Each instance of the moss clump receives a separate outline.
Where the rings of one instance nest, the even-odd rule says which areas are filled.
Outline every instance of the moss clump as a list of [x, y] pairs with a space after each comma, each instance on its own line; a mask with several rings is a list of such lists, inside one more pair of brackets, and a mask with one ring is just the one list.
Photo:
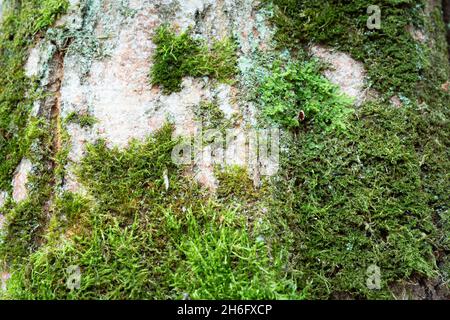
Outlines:
[[225, 121], [226, 123], [226, 117], [223, 111], [219, 107], [215, 102], [202, 101], [195, 109], [194, 112], [198, 121], [201, 122], [203, 130], [214, 129], [219, 129], [222, 127], [226, 126]]
[[261, 194], [262, 194], [263, 190], [256, 190], [254, 186], [254, 182], [249, 178], [248, 173], [246, 169], [239, 166], [231, 166], [226, 168], [226, 170], [216, 169], [215, 174], [219, 182], [217, 193], [218, 197], [222, 199], [230, 200], [234, 200], [242, 203], [256, 201]]
[[260, 104], [263, 114], [273, 122], [284, 127], [289, 129], [298, 128], [306, 123], [313, 124], [323, 129], [330, 130], [344, 130], [347, 115], [352, 112], [351, 106], [352, 101], [339, 92], [338, 87], [330, 83], [325, 77], [320, 74], [320, 66], [318, 62], [314, 60], [303, 62], [298, 62], [292, 61], [284, 62], [278, 58], [272, 65], [268, 73], [261, 81], [257, 92]]
[[182, 78], [187, 76], [198, 77], [202, 77], [207, 76], [222, 81], [228, 81], [232, 80], [236, 72], [236, 50], [235, 45], [232, 40], [228, 39], [214, 42], [210, 49], [203, 41], [193, 38], [188, 31], [184, 32], [178, 35], [173, 32], [168, 26], [161, 26], [157, 31], [153, 40], [157, 47], [156, 52], [153, 58], [154, 64], [151, 73], [151, 83], [157, 85], [161, 85], [165, 94], [169, 94], [173, 92], [177, 92], [181, 90]]
[[68, 114], [64, 121], [65, 124], [71, 123], [75, 123], [79, 125], [83, 128], [90, 128], [94, 126], [97, 122], [97, 119], [91, 115], [87, 113], [71, 112], [72, 113]]
[[[426, 57], [427, 50], [423, 44], [418, 43], [408, 31], [408, 26], [419, 28], [424, 25], [423, 12], [425, 1], [398, 0], [385, 0], [374, 2], [369, 0], [345, 1], [325, 0], [274, 0], [275, 8], [274, 22], [278, 29], [277, 39], [280, 45], [294, 48], [302, 44], [315, 43], [322, 43], [350, 53], [354, 58], [365, 63], [371, 86], [384, 95], [391, 96], [396, 93], [411, 97], [415, 91], [415, 84], [422, 79], [423, 72], [428, 64]], [[366, 23], [368, 19], [367, 8], [374, 4], [379, 5], [382, 11], [381, 22], [381, 29], [368, 30]]]
[[[60, 298], [81, 299], [181, 299], [184, 293], [195, 299], [224, 299], [301, 298], [294, 284], [282, 268], [288, 252], [272, 248], [259, 238], [262, 231], [270, 227], [266, 221], [257, 224], [238, 207], [232, 209], [228, 201], [206, 194], [197, 184], [182, 176], [183, 169], [172, 165], [171, 152], [177, 141], [172, 140], [172, 128], [167, 126], [144, 143], [132, 142], [126, 150], [110, 149], [102, 141], [90, 146], [77, 172], [92, 200], [84, 199], [74, 195], [65, 194], [54, 202], [52, 210], [55, 219], [40, 247], [19, 265], [14, 266], [6, 294], [6, 298], [49, 299]], [[67, 268], [74, 265], [81, 267], [81, 289], [70, 291], [66, 285], [68, 277]], [[169, 178], [169, 189], [165, 189], [164, 174]]]
[[53, 140], [51, 124], [45, 123], [44, 121], [31, 118], [28, 124], [29, 128], [33, 127], [36, 133], [34, 140], [32, 152], [30, 152], [29, 159], [33, 164], [33, 169], [28, 178], [28, 182], [27, 186], [28, 196], [26, 200], [17, 204], [11, 201], [1, 209], [6, 218], [6, 222], [5, 229], [2, 233], [0, 251], [1, 260], [6, 263], [19, 264], [30, 254], [39, 247], [43, 240], [43, 232], [47, 224], [48, 204], [53, 191], [54, 181], [54, 173], [48, 168], [53, 166], [52, 148]]
[[215, 101], [212, 102], [208, 101], [202, 101], [199, 105], [194, 107], [194, 112], [196, 119], [201, 126], [202, 130], [202, 144], [207, 145], [214, 142], [220, 144], [224, 145], [227, 134], [227, 130], [233, 128], [235, 121], [235, 117], [227, 118], [224, 112], [223, 112]]
[[0, 190], [11, 190], [11, 178], [15, 169], [23, 157], [29, 152], [32, 141], [27, 138], [31, 133], [27, 127], [28, 115], [36, 95], [35, 90], [35, 83], [26, 77], [23, 67], [27, 58], [28, 50], [33, 44], [36, 33], [43, 31], [53, 24], [58, 15], [64, 12], [68, 7], [68, 0], [34, 0], [17, 2], [10, 0], [8, 4], [8, 10], [3, 13], [2, 23], [0, 27], [0, 68], [1, 72], [0, 77]]
[[[314, 1], [276, 0], [274, 21], [278, 27], [277, 39], [280, 46], [289, 48], [293, 57], [298, 51], [295, 45], [320, 42], [351, 53], [355, 58], [365, 62], [372, 86], [382, 94], [382, 98], [390, 97], [395, 93], [402, 97], [404, 105], [397, 110], [383, 99], [365, 104], [347, 118], [345, 135], [312, 127], [294, 138], [286, 137], [282, 162], [282, 171], [275, 188], [276, 200], [272, 211], [273, 223], [280, 223], [278, 234], [288, 229], [286, 242], [292, 247], [290, 269], [295, 270], [297, 286], [308, 289], [307, 298], [328, 298], [342, 294], [355, 298], [391, 298], [390, 285], [418, 276], [422, 279], [442, 277], [444, 287], [448, 277], [448, 255], [449, 245], [448, 202], [448, 185], [449, 155], [448, 123], [450, 95], [440, 88], [448, 80], [450, 72], [445, 44], [443, 23], [437, 7], [428, 18], [423, 13], [424, 1], [381, 1], [382, 17], [382, 30], [368, 30], [366, 26], [368, 1], [354, 1], [350, 3], [337, 1]], [[367, 268], [374, 264], [381, 268], [382, 290], [369, 290], [366, 285]], [[430, 52], [410, 35], [407, 25], [423, 29], [435, 45]], [[288, 79], [282, 78], [271, 92], [288, 92], [287, 97], [294, 97]], [[306, 60], [300, 51], [299, 61]]]

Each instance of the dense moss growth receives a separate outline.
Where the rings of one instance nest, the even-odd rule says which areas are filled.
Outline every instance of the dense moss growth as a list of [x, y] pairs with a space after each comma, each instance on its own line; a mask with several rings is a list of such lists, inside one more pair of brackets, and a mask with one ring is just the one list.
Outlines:
[[[325, 44], [337, 49], [348, 52], [356, 59], [365, 63], [369, 78], [370, 85], [384, 95], [389, 96], [395, 93], [409, 97], [414, 93], [418, 81], [423, 80], [423, 73], [427, 65], [426, 55], [427, 51], [426, 46], [415, 40], [408, 27], [422, 29], [424, 25], [423, 11], [425, 7], [425, 1], [419, 0], [383, 0], [379, 1], [363, 0], [349, 1], [327, 0], [274, 0], [275, 8], [274, 22], [278, 28], [277, 38], [280, 46], [287, 46], [291, 48], [312, 42]], [[381, 10], [381, 28], [370, 30], [366, 27], [369, 16], [366, 9], [372, 5], [378, 5]]]
[[[303, 131], [293, 139], [286, 139], [282, 175], [274, 191], [277, 195], [276, 208], [285, 207], [275, 214], [274, 221], [280, 221], [280, 212], [284, 215], [281, 226], [289, 225], [293, 246], [291, 268], [298, 272], [297, 285], [308, 289], [309, 298], [327, 298], [341, 294], [356, 298], [379, 297], [388, 298], [390, 285], [417, 275], [425, 279], [441, 277], [443, 284], [448, 280], [448, 259], [450, 226], [448, 222], [448, 174], [450, 165], [448, 127], [450, 94], [441, 87], [449, 78], [450, 73], [445, 45], [442, 17], [437, 6], [426, 19], [423, 1], [382, 1], [382, 29], [370, 31], [366, 27], [368, 1], [313, 1], [275, 0], [275, 15], [273, 20], [279, 29], [277, 36], [278, 45], [288, 47], [295, 56], [298, 49], [296, 45], [320, 42], [351, 53], [354, 58], [365, 62], [371, 86], [379, 91], [381, 98], [364, 104], [348, 121], [345, 135], [325, 131], [316, 126]], [[372, 264], [381, 267], [383, 285], [380, 291], [369, 291], [365, 283], [367, 268]], [[410, 24], [425, 31], [436, 45], [431, 51], [425, 50], [424, 45], [414, 39], [406, 27]], [[396, 94], [402, 99], [402, 107], [397, 109], [384, 99]]]
[[161, 85], [166, 94], [182, 90], [181, 89], [182, 78], [187, 76], [198, 77], [202, 77], [207, 76], [222, 81], [228, 81], [232, 80], [236, 72], [236, 47], [232, 40], [228, 39], [214, 42], [210, 48], [202, 40], [193, 38], [189, 30], [178, 35], [167, 26], [161, 26], [157, 31], [153, 40], [157, 47], [153, 60], [154, 64], [151, 71], [151, 83], [157, 85]]
[[6, 1], [7, 10], [3, 12], [3, 18], [0, 30], [0, 64], [2, 72], [0, 76], [0, 176], [0, 190], [10, 191], [13, 172], [24, 156], [35, 163], [29, 182], [29, 189], [30, 197], [25, 201], [15, 205], [10, 198], [0, 212], [7, 216], [8, 221], [6, 228], [2, 233], [1, 262], [7, 263], [24, 259], [41, 245], [41, 236], [46, 218], [44, 210], [52, 194], [53, 174], [50, 169], [53, 165], [53, 139], [54, 123], [50, 123], [45, 119], [29, 115], [34, 100], [42, 97], [42, 93], [36, 89], [37, 79], [30, 79], [25, 75], [24, 66], [28, 53], [28, 49], [33, 45], [36, 34], [44, 31], [53, 24], [58, 15], [64, 12], [68, 6], [68, 1], [47, 0], [49, 1]]
[[[65, 193], [53, 204], [54, 220], [46, 234], [45, 243], [15, 270], [9, 284], [7, 298], [47, 299], [51, 298], [110, 299], [164, 298], [181, 299], [185, 293], [194, 298], [233, 298], [240, 299], [273, 298], [301, 298], [293, 282], [282, 269], [287, 257], [287, 252], [273, 249], [259, 237], [268, 223], [263, 220], [254, 221], [241, 210], [243, 202], [233, 204], [232, 200], [222, 196], [214, 197], [205, 193], [197, 184], [182, 176], [182, 168], [175, 167], [171, 161], [171, 151], [176, 142], [172, 140], [172, 128], [167, 126], [144, 143], [133, 142], [127, 150], [108, 149], [102, 141], [89, 147], [87, 155], [79, 166], [78, 174], [92, 199]], [[82, 280], [80, 289], [71, 291], [66, 286], [68, 275], [66, 269], [74, 264], [81, 268]], [[222, 174], [222, 179], [248, 181], [247, 186], [254, 187], [244, 171], [232, 171]], [[163, 180], [165, 172], [170, 182], [168, 191]]]
[[[417, 151], [421, 138], [429, 133], [427, 116], [419, 115], [414, 108], [393, 109], [378, 103], [369, 103], [358, 110], [345, 136], [315, 130], [300, 135], [287, 143], [289, 147], [283, 157], [285, 179], [279, 181], [275, 190], [278, 200], [274, 211], [276, 220], [283, 216], [284, 222], [290, 226], [293, 241], [292, 268], [299, 271], [298, 287], [307, 287], [311, 298], [328, 298], [332, 294], [341, 292], [354, 297], [389, 297], [388, 285], [417, 273], [432, 278], [438, 273], [436, 259], [449, 250], [448, 229], [434, 223], [439, 214], [444, 218], [447, 213], [443, 210], [448, 202], [448, 196], [441, 186], [446, 170], [439, 180], [431, 181], [423, 178], [423, 174], [428, 172], [432, 153], [440, 152], [443, 157], [447, 151], [440, 148]], [[370, 291], [366, 285], [366, 270], [371, 265], [377, 265], [382, 271], [382, 291]], [[448, 160], [440, 159], [443, 163], [448, 168]], [[431, 143], [423, 141], [422, 147]], [[441, 204], [437, 207], [433, 206], [437, 202]]]
[[[52, 126], [44, 121], [37, 120], [33, 119], [27, 126], [34, 126], [39, 134], [35, 136], [35, 141], [30, 159], [35, 163], [28, 182], [28, 198], [20, 203], [15, 203], [10, 197], [1, 212], [7, 219], [6, 224], [1, 234], [0, 249], [1, 262], [6, 265], [10, 263], [19, 264], [27, 260], [29, 255], [41, 246], [43, 239], [43, 234], [48, 222], [49, 209], [48, 205], [54, 191], [55, 179], [54, 173], [52, 170], [55, 165], [51, 147], [53, 143]], [[1, 269], [5, 266], [0, 265]]]
[[[255, 188], [245, 169], [238, 167], [215, 170], [219, 185], [215, 194], [211, 194], [187, 177], [184, 168], [172, 164], [171, 153], [178, 141], [172, 139], [173, 128], [168, 125], [144, 142], [132, 141], [126, 149], [110, 148], [101, 140], [87, 147], [87, 154], [76, 167], [76, 174], [85, 189], [82, 195], [58, 191], [58, 179], [63, 179], [68, 149], [52, 150], [54, 124], [29, 117], [28, 112], [35, 95], [25, 95], [33, 82], [25, 77], [22, 66], [36, 31], [45, 29], [67, 5], [59, 1], [28, 2], [6, 16], [0, 42], [0, 65], [7, 71], [0, 75], [2, 154], [0, 189], [9, 189], [12, 171], [27, 152], [36, 165], [30, 183], [29, 199], [16, 205], [10, 199], [3, 210], [7, 219], [0, 243], [0, 256], [13, 275], [2, 298], [51, 299], [177, 299], [190, 297], [195, 299], [328, 298], [392, 298], [391, 286], [412, 279], [439, 279], [443, 288], [448, 287], [450, 264], [449, 172], [450, 144], [448, 125], [450, 93], [442, 86], [450, 77], [444, 25], [438, 7], [427, 17], [424, 13], [424, 1], [398, 0], [379, 0], [382, 11], [382, 29], [373, 31], [366, 28], [368, 1], [320, 1], [274, 0], [272, 4], [278, 44], [283, 50], [267, 53], [266, 61], [253, 60], [259, 71], [245, 77], [256, 80], [246, 88], [262, 116], [258, 125], [275, 124], [282, 128], [281, 169], [278, 176], [263, 181], [263, 188]], [[157, 46], [150, 78], [167, 93], [180, 91], [183, 76], [208, 76], [224, 82], [234, 78], [236, 71], [236, 49], [231, 41], [217, 42], [210, 47], [187, 32], [177, 35], [167, 27], [160, 27], [154, 40]], [[309, 57], [301, 47], [317, 41], [342, 50], [365, 63], [371, 85], [381, 95], [353, 110], [350, 101], [321, 75], [321, 65]], [[232, 125], [213, 100], [196, 107], [195, 114], [206, 128], [224, 129]], [[371, 290], [366, 286], [367, 270], [373, 264], [381, 269], [381, 290]], [[71, 266], [79, 266], [81, 273], [80, 289], [71, 290], [67, 286]], [[72, 113], [65, 120], [91, 126], [95, 121], [90, 116]], [[409, 25], [422, 29], [428, 42], [420, 43], [411, 36]], [[393, 107], [387, 99], [396, 94], [402, 102], [401, 107]], [[22, 38], [15, 38], [14, 27], [22, 33]], [[432, 50], [425, 49], [431, 43], [435, 44]]]
[[3, 2], [9, 9], [3, 13], [3, 19], [0, 29], [0, 75], [0, 190], [10, 190], [12, 174], [23, 157], [28, 153], [35, 134], [33, 126], [27, 126], [28, 117], [31, 106], [38, 93], [34, 89], [35, 83], [25, 76], [24, 67], [28, 54], [28, 50], [33, 44], [36, 34], [46, 29], [53, 24], [58, 15], [65, 11], [68, 6], [68, 0], [41, 0], [19, 1], [8, 0]]
[[66, 116], [63, 123], [67, 124], [74, 123], [79, 125], [83, 128], [87, 127], [91, 127], [96, 124], [97, 120], [97, 119], [90, 114], [86, 112], [81, 113], [77, 112], [72, 112]]

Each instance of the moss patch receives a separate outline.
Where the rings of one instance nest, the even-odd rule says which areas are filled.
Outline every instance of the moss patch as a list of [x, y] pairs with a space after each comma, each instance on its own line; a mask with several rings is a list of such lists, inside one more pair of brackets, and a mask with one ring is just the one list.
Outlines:
[[[343, 292], [354, 297], [364, 298], [389, 297], [388, 284], [407, 278], [416, 273], [428, 277], [434, 277], [439, 273], [434, 252], [448, 250], [448, 241], [442, 241], [446, 231], [433, 223], [436, 208], [432, 204], [438, 196], [442, 206], [447, 196], [442, 192], [439, 196], [428, 189], [430, 181], [422, 180], [422, 173], [425, 169], [425, 155], [415, 150], [427, 120], [410, 109], [389, 109], [381, 104], [366, 104], [357, 113], [352, 126], [348, 130], [348, 135], [329, 134], [317, 131], [307, 133], [288, 143], [288, 152], [283, 156], [284, 172], [287, 178], [278, 184], [275, 192], [279, 201], [273, 210], [274, 218], [278, 220], [283, 216], [292, 231], [294, 242], [292, 268], [299, 271], [298, 287], [309, 285], [312, 298], [328, 298], [334, 293]], [[365, 284], [367, 268], [372, 264], [380, 267], [382, 272], [382, 291], [370, 291]]]
[[79, 125], [83, 128], [89, 128], [93, 126], [97, 123], [97, 119], [91, 115], [87, 113], [84, 113], [72, 112], [66, 116], [63, 123], [67, 124], [71, 123], [75, 123]]
[[[448, 110], [450, 95], [440, 88], [449, 79], [449, 72], [442, 19], [437, 7], [428, 18], [423, 14], [424, 2], [406, 1], [379, 1], [382, 11], [382, 29], [370, 31], [366, 27], [368, 6], [377, 3], [361, 2], [275, 0], [276, 12], [274, 21], [279, 28], [277, 39], [280, 46], [288, 46], [294, 57], [298, 51], [294, 44], [323, 43], [352, 54], [354, 58], [365, 62], [372, 86], [381, 93], [382, 99], [364, 104], [347, 121], [346, 134], [331, 133], [314, 125], [294, 138], [286, 137], [282, 163], [283, 169], [274, 191], [277, 196], [272, 212], [274, 221], [280, 221], [280, 232], [289, 226], [289, 236], [293, 250], [290, 268], [296, 274], [298, 287], [308, 287], [308, 298], [328, 298], [342, 294], [355, 298], [392, 298], [389, 287], [397, 281], [411, 279], [418, 275], [422, 279], [442, 277], [444, 284], [448, 279], [449, 226], [448, 221], [448, 174], [449, 167]], [[413, 39], [405, 26], [410, 25], [423, 29], [436, 45], [430, 52]], [[369, 290], [366, 285], [367, 270], [372, 264], [381, 267], [382, 290]], [[403, 102], [402, 108], [395, 108], [383, 99], [397, 93]], [[282, 81], [277, 87], [282, 89], [286, 82]], [[300, 51], [299, 60], [304, 61], [304, 56]]]
[[161, 85], [165, 94], [181, 91], [182, 78], [188, 76], [197, 77], [202, 77], [207, 76], [222, 81], [228, 81], [232, 80], [236, 72], [236, 50], [234, 42], [229, 39], [214, 42], [210, 48], [202, 41], [191, 36], [189, 30], [178, 35], [167, 26], [161, 26], [157, 31], [153, 40], [157, 47], [156, 52], [153, 58], [154, 64], [151, 73], [151, 83], [157, 85]]
[[[133, 141], [126, 150], [109, 149], [104, 140], [90, 146], [76, 173], [88, 192], [86, 196], [54, 192], [55, 177], [64, 175], [58, 169], [66, 163], [66, 148], [53, 155], [51, 126], [35, 118], [4, 151], [5, 158], [17, 159], [6, 166], [4, 185], [9, 184], [14, 165], [31, 148], [36, 172], [31, 178], [29, 199], [19, 204], [6, 203], [7, 222], [0, 246], [1, 259], [9, 263], [13, 275], [4, 298], [50, 299], [55, 298], [90, 299], [221, 298], [252, 299], [271, 298], [330, 298], [342, 294], [354, 298], [392, 298], [389, 286], [405, 280], [439, 278], [448, 281], [450, 223], [448, 211], [449, 151], [448, 123], [450, 95], [440, 87], [449, 77], [445, 40], [445, 26], [435, 9], [432, 19], [419, 20], [416, 26], [422, 26], [437, 43], [432, 52], [413, 41], [403, 28], [424, 8], [421, 1], [417, 7], [411, 1], [381, 1], [383, 12], [391, 13], [381, 31], [365, 31], [367, 1], [339, 2], [278, 0], [275, 21], [279, 25], [278, 43], [290, 47], [289, 58], [281, 58], [259, 68], [265, 70], [254, 88], [254, 98], [268, 120], [287, 129], [300, 129], [295, 136], [283, 133], [282, 170], [271, 186], [256, 190], [244, 169], [236, 167], [216, 172], [220, 184], [216, 195], [209, 195], [171, 162], [171, 152], [177, 141], [172, 140], [172, 128], [167, 126], [144, 142]], [[219, 80], [231, 79], [234, 74], [234, 50], [210, 48], [187, 33], [177, 34], [162, 26], [155, 39], [158, 46], [152, 77], [168, 93], [179, 90], [183, 76], [210, 76]], [[401, 108], [394, 108], [382, 99], [365, 104], [353, 113], [347, 112], [349, 102], [319, 74], [321, 67], [292, 45], [312, 41], [333, 45], [370, 64], [372, 85], [386, 98], [396, 92], [405, 103]], [[3, 77], [20, 74], [23, 80], [14, 83], [20, 90], [1, 88], [2, 106], [18, 106], [10, 101], [19, 101], [23, 112], [2, 111], [2, 119], [14, 119], [25, 126], [32, 100], [16, 93], [25, 93], [22, 60]], [[367, 270], [372, 264], [381, 268], [382, 290], [369, 290], [366, 285]], [[221, 125], [223, 118], [216, 105], [205, 105], [199, 115], [212, 126]], [[81, 289], [71, 291], [67, 286], [70, 266], [79, 266], [81, 271]], [[9, 66], [9, 50], [15, 50], [11, 28], [9, 37], [2, 38], [1, 65]], [[304, 111], [305, 120], [297, 123], [299, 111]], [[11, 16], [4, 23], [17, 27]], [[168, 191], [165, 186], [165, 174], [169, 181]], [[31, 32], [26, 46], [32, 43]]]
[[289, 129], [297, 129], [308, 124], [314, 125], [326, 130], [344, 130], [347, 115], [352, 112], [351, 106], [352, 101], [341, 93], [337, 87], [329, 82], [325, 77], [320, 74], [320, 65], [317, 61], [313, 60], [301, 62], [291, 61], [284, 61], [277, 59], [269, 69], [267, 75], [261, 79], [258, 91], [259, 104], [262, 109], [262, 113], [274, 123]]

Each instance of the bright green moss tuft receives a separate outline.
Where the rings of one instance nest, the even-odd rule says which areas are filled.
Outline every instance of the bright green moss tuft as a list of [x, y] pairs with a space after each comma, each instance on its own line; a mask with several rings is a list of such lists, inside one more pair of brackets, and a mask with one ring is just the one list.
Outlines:
[[268, 73], [261, 81], [258, 91], [258, 95], [263, 114], [273, 122], [284, 127], [289, 129], [298, 128], [308, 123], [313, 124], [325, 130], [345, 130], [346, 117], [353, 111], [351, 107], [352, 101], [339, 92], [338, 87], [330, 83], [325, 77], [320, 74], [320, 68], [318, 63], [313, 60], [306, 62], [285, 62], [276, 59]]
[[157, 31], [153, 40], [157, 47], [156, 52], [153, 58], [154, 64], [151, 73], [151, 83], [162, 86], [164, 93], [168, 94], [182, 90], [181, 89], [182, 78], [188, 76], [197, 77], [202, 77], [207, 76], [222, 81], [228, 81], [232, 80], [236, 72], [236, 52], [235, 44], [229, 39], [214, 42], [210, 49], [203, 41], [193, 38], [188, 31], [182, 33], [177, 35], [166, 26], [162, 26]]

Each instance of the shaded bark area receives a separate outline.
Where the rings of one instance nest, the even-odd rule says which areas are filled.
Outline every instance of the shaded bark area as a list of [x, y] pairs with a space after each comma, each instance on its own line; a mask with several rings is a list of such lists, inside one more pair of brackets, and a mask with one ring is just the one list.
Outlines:
[[444, 21], [446, 25], [447, 35], [447, 42], [448, 46], [449, 58], [450, 60], [450, 0], [442, 0], [442, 7], [443, 11]]
[[[61, 149], [61, 89], [64, 77], [64, 62], [66, 51], [73, 39], [69, 37], [62, 47], [58, 47], [54, 42], [56, 49], [49, 64], [49, 74], [48, 83], [45, 87], [46, 96], [41, 102], [37, 115], [44, 118], [48, 121], [50, 131], [48, 137], [42, 143], [46, 144], [50, 153], [47, 159], [47, 165], [51, 174], [51, 178], [49, 182], [52, 190], [56, 187], [57, 181], [55, 174], [55, 170], [57, 165], [56, 160], [58, 153]], [[50, 206], [53, 201], [55, 195], [53, 192], [50, 198], [43, 208], [49, 220], [50, 217]]]

